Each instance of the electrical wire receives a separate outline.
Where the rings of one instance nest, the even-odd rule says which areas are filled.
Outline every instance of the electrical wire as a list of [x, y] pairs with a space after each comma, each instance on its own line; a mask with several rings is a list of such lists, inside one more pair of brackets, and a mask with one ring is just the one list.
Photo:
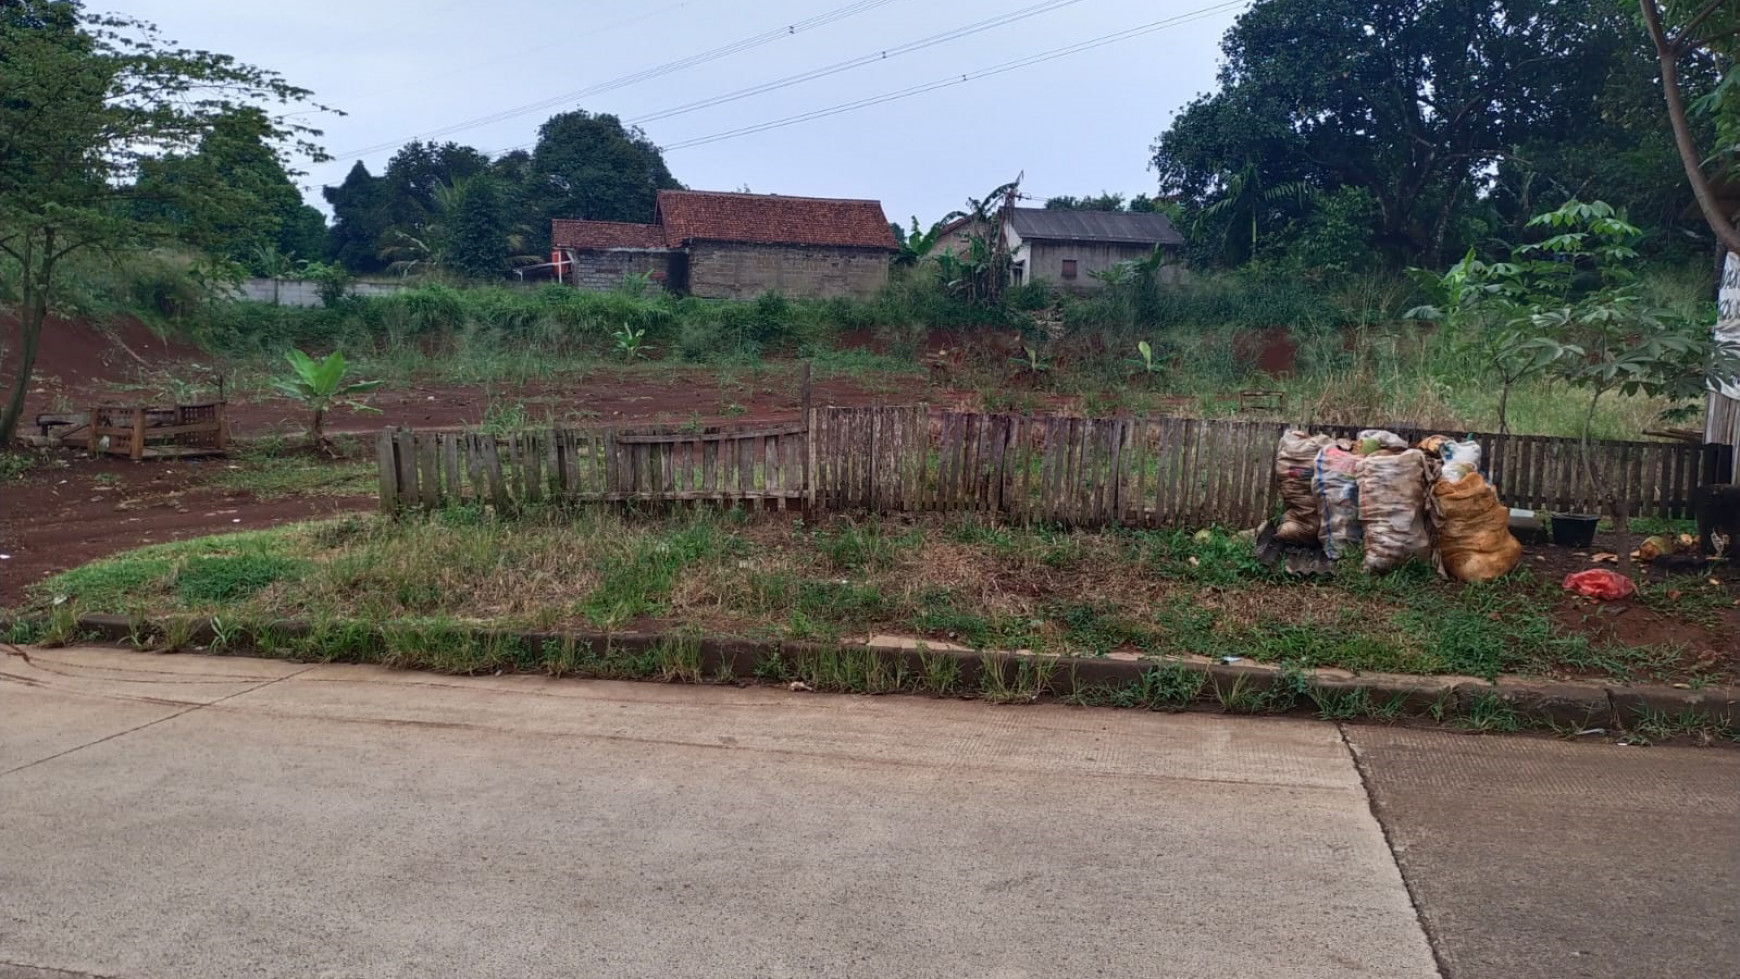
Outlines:
[[913, 41], [790, 76], [636, 117], [626, 121], [635, 125], [662, 120], [843, 72], [861, 66], [877, 63], [1029, 18], [1078, 3], [1083, 0], [1044, 0], [1027, 7]]
[[666, 153], [767, 131], [907, 98], [1015, 70], [1178, 26], [1248, 5], [1252, 0], [1231, 0], [1164, 19], [978, 70], [908, 88], [809, 111], [771, 121], [671, 143], [660, 148]]
[[393, 148], [413, 140], [438, 138], [604, 93], [760, 47], [782, 38], [813, 30], [900, 0], [853, 0], [855, 1], [800, 21], [754, 35], [680, 59], [597, 83], [587, 87], [538, 100], [411, 136], [334, 154], [338, 158], [358, 157]]

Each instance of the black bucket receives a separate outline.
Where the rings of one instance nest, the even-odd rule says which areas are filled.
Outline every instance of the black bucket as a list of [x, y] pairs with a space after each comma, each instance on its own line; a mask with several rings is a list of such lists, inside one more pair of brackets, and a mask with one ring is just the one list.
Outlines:
[[1576, 549], [1590, 547], [1593, 543], [1598, 523], [1600, 519], [1599, 515], [1553, 513], [1551, 520], [1551, 532], [1553, 543], [1559, 546]]

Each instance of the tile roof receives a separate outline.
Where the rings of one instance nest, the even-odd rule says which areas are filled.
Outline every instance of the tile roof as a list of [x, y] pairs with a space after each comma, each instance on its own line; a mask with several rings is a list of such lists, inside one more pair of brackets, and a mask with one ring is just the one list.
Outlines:
[[674, 248], [688, 241], [711, 241], [875, 248], [893, 251], [898, 247], [879, 201], [828, 199], [749, 194], [693, 191], [660, 191], [658, 195], [658, 220], [664, 227], [667, 240]]
[[553, 219], [552, 224], [552, 244], [556, 247], [587, 249], [661, 249], [667, 247], [663, 229], [660, 225], [566, 219]]
[[1057, 210], [1038, 208], [1014, 208], [1011, 220], [1015, 232], [1022, 238], [1094, 242], [1181, 245], [1185, 240], [1163, 213]]

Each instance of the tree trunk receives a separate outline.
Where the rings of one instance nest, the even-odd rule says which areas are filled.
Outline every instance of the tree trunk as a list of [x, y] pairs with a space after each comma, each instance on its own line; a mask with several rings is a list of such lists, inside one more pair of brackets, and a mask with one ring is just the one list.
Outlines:
[[52, 240], [44, 242], [40, 278], [35, 265], [37, 260], [33, 241], [28, 232], [24, 237], [21, 267], [21, 308], [19, 358], [12, 389], [0, 421], [0, 450], [10, 445], [21, 421], [47, 312], [47, 278], [53, 267]]
[[1639, 0], [1646, 26], [1656, 48], [1667, 109], [1677, 148], [1700, 210], [1711, 230], [1729, 251], [1740, 253], [1740, 232], [1722, 212], [1707, 178], [1703, 171], [1701, 158], [1693, 142], [1686, 111], [1677, 78], [1678, 60], [1685, 52], [1669, 42], [1662, 24], [1657, 0]]
[[1508, 419], [1507, 414], [1508, 398], [1512, 385], [1512, 381], [1507, 379], [1502, 382], [1500, 399], [1498, 405], [1498, 433], [1502, 435], [1508, 434]]
[[325, 408], [315, 408], [310, 429], [310, 433], [315, 444], [324, 444], [326, 440], [324, 433], [324, 424]]

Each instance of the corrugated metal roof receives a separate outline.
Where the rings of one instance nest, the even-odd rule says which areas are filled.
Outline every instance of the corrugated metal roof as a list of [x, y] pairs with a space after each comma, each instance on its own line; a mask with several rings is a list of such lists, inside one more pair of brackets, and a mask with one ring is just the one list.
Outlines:
[[1015, 208], [1011, 220], [1014, 230], [1023, 239], [1112, 242], [1157, 245], [1182, 245], [1185, 241], [1164, 213], [1146, 213]]

